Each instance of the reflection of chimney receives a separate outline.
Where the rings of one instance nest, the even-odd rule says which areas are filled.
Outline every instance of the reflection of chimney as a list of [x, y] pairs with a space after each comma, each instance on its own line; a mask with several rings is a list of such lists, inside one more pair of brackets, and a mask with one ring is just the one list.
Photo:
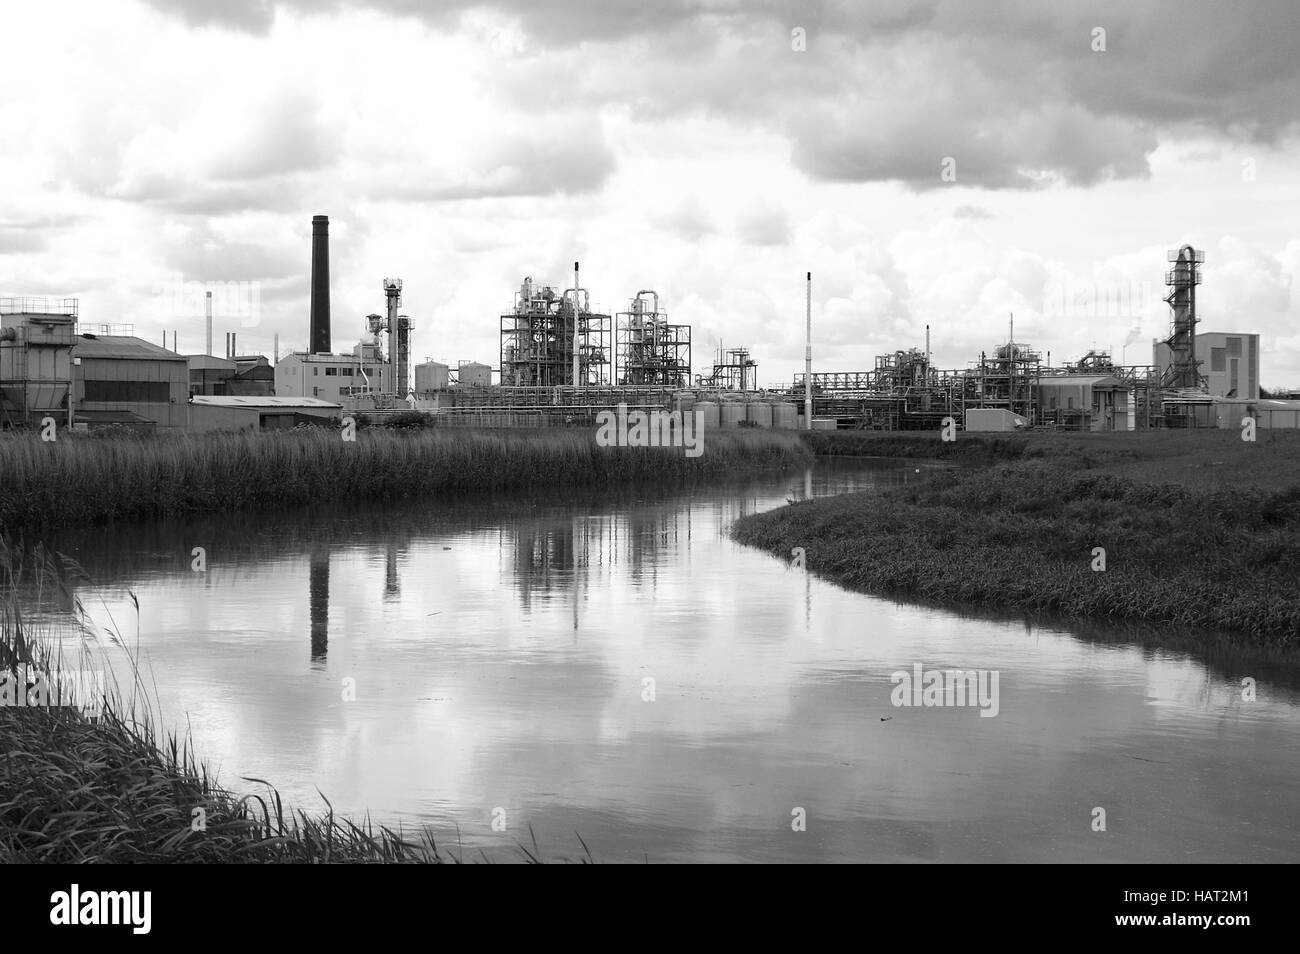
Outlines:
[[316, 214], [313, 218], [312, 261], [310, 295], [310, 336], [309, 349], [311, 353], [326, 354], [331, 352], [328, 216]]
[[312, 552], [309, 565], [309, 601], [311, 657], [314, 661], [326, 657], [328, 641], [329, 578], [330, 570], [329, 553], [326, 549]]

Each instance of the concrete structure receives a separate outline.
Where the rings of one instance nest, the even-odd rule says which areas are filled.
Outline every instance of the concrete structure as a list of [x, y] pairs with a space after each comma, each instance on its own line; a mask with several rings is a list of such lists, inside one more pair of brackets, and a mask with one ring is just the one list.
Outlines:
[[[1258, 334], [1209, 332], [1195, 335], [1195, 355], [1208, 394], [1215, 397], [1233, 397], [1251, 400], [1259, 399], [1259, 381], [1260, 351]], [[1153, 348], [1153, 362], [1162, 372], [1171, 366], [1172, 355], [1165, 342], [1155, 342]]]
[[136, 426], [148, 421], [158, 428], [182, 428], [188, 425], [189, 370], [187, 358], [134, 336], [106, 336], [80, 335], [72, 346], [73, 372], [73, 417], [75, 421], [99, 425], [117, 423]]
[[37, 426], [45, 416], [53, 417], [58, 425], [65, 426], [71, 421], [70, 398], [73, 392], [73, 367], [71, 350], [76, 338], [78, 303], [76, 299], [51, 300], [42, 298], [0, 298], [0, 421], [10, 426], [15, 424]]
[[339, 404], [311, 398], [263, 396], [197, 395], [189, 400], [189, 427], [195, 431], [204, 431], [230, 429], [289, 429], [301, 424], [331, 424], [341, 417], [342, 409]]
[[977, 432], [1006, 432], [1029, 427], [1028, 420], [1003, 408], [972, 408], [966, 410], [964, 426], [966, 431]]
[[1041, 378], [1037, 385], [1040, 415], [1043, 423], [1069, 429], [1097, 431], [1124, 430], [1133, 428], [1133, 407], [1128, 387], [1118, 378], [1107, 375], [1049, 375]]
[[326, 401], [342, 403], [343, 399], [365, 393], [388, 393], [389, 376], [392, 370], [388, 362], [382, 359], [378, 343], [372, 341], [361, 341], [351, 354], [312, 354], [304, 352], [293, 352], [280, 360], [274, 367], [274, 393], [282, 397], [311, 397]]

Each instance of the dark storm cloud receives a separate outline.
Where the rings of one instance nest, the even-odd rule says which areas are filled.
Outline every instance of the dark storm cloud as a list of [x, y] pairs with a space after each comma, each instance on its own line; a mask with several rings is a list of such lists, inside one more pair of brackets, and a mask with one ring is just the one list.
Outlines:
[[[900, 181], [917, 190], [943, 187], [938, 165], [945, 156], [957, 160], [958, 183], [989, 188], [1029, 188], [1053, 182], [1087, 185], [1148, 174], [1147, 156], [1169, 132], [1209, 133], [1222, 138], [1270, 143], [1295, 130], [1300, 119], [1300, 64], [1293, 37], [1300, 35], [1300, 5], [1290, 0], [1261, 0], [1244, 10], [1215, 0], [1098, 0], [1082, 4], [1041, 4], [1026, 0], [742, 3], [737, 0], [612, 0], [449, 2], [429, 6], [412, 0], [379, 0], [364, 7], [420, 20], [436, 30], [455, 30], [466, 11], [486, 11], [512, 18], [530, 40], [527, 50], [502, 64], [498, 87], [506, 100], [543, 107], [564, 102], [625, 107], [644, 117], [695, 114], [722, 118], [789, 137], [796, 166], [815, 179], [849, 182]], [[560, 170], [498, 170], [473, 182], [433, 188], [434, 197], [526, 193], [530, 178], [555, 179]], [[240, 3], [228, 11], [190, 1], [178, 13], [192, 23], [221, 21], [243, 29], [266, 29], [271, 17], [264, 4]], [[792, 50], [790, 30], [806, 30], [806, 52]], [[584, 58], [576, 63], [555, 55], [580, 44]], [[321, 7], [301, 0], [284, 1], [303, 14]], [[1105, 30], [1105, 52], [1093, 51], [1095, 29]], [[363, 8], [335, 1], [329, 10]]]

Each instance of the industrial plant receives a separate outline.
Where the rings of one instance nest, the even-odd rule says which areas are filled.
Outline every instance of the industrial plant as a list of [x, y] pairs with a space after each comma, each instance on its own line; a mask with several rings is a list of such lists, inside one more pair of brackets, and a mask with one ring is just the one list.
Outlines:
[[756, 361], [747, 346], [718, 347], [700, 371], [694, 367], [691, 324], [672, 320], [657, 291], [642, 288], [629, 297], [627, 309], [612, 315], [593, 310], [576, 261], [569, 288], [525, 276], [499, 319], [498, 367], [475, 361], [411, 363], [415, 321], [402, 311], [403, 280], [387, 277], [376, 283], [385, 307], [358, 320], [358, 342], [348, 351], [332, 351], [329, 217], [313, 216], [308, 350], [278, 352], [271, 356], [237, 354], [236, 333], [227, 332], [225, 357], [212, 355], [211, 294], [208, 298], [207, 353], [188, 355], [160, 346], [134, 336], [130, 325], [80, 325], [77, 299], [0, 298], [0, 426], [35, 427], [48, 419], [78, 430], [110, 426], [138, 429], [274, 428], [333, 422], [352, 413], [382, 418], [411, 410], [427, 413], [438, 424], [488, 426], [592, 426], [599, 412], [621, 404], [631, 409], [700, 410], [706, 426], [894, 430], [935, 430], [949, 422], [968, 431], [1037, 429], [1103, 431], [1167, 427], [1236, 427], [1247, 414], [1264, 427], [1300, 427], [1300, 401], [1260, 400], [1259, 334], [1198, 331], [1197, 294], [1205, 253], [1186, 245], [1168, 255], [1169, 336], [1153, 343], [1151, 364], [1121, 365], [1108, 351], [1095, 349], [1057, 365], [1029, 343], [1016, 340], [1011, 317], [1006, 335], [963, 368], [934, 367], [927, 325], [925, 345], [879, 355], [870, 370], [797, 373], [788, 387], [759, 388]]

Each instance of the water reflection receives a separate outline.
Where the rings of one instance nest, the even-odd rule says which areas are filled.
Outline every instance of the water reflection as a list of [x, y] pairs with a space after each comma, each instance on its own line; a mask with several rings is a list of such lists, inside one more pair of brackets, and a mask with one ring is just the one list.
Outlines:
[[309, 563], [310, 652], [310, 658], [315, 663], [324, 663], [328, 648], [330, 560], [329, 551], [323, 547], [314, 547], [311, 552]]
[[[545, 845], [564, 844], [577, 829], [602, 859], [827, 860], [1181, 860], [1192, 845], [1201, 859], [1293, 859], [1300, 853], [1292, 759], [1255, 756], [1294, 748], [1297, 667], [1212, 643], [1143, 650], [1125, 630], [965, 613], [851, 594], [764, 554], [735, 546], [725, 534], [736, 516], [810, 497], [926, 477], [911, 464], [839, 462], [817, 470], [685, 492], [649, 487], [614, 495], [572, 492], [312, 509], [295, 514], [122, 528], [64, 538], [95, 580], [78, 595], [134, 621], [126, 587], [140, 595], [140, 634], [168, 713], [190, 717], [196, 746], [232, 776], [272, 777], [292, 800], [312, 808], [318, 786], [340, 811], [427, 822], [490, 851], [513, 843], [488, 827], [493, 808], [506, 808], [512, 834], [532, 823]], [[1004, 697], [996, 720], [961, 712], [892, 709], [890, 672], [916, 664], [1000, 670]], [[1088, 809], [1113, 804], [1114, 838], [1099, 840], [1087, 829]], [[1243, 674], [1258, 679], [1261, 703], [1245, 706], [1237, 689]], [[187, 555], [196, 544], [209, 548], [208, 574], [190, 572]], [[789, 831], [790, 808], [806, 808], [812, 823], [802, 838]], [[355, 679], [356, 702], [340, 701], [340, 678]], [[311, 657], [301, 654], [302, 631], [310, 632]]]

